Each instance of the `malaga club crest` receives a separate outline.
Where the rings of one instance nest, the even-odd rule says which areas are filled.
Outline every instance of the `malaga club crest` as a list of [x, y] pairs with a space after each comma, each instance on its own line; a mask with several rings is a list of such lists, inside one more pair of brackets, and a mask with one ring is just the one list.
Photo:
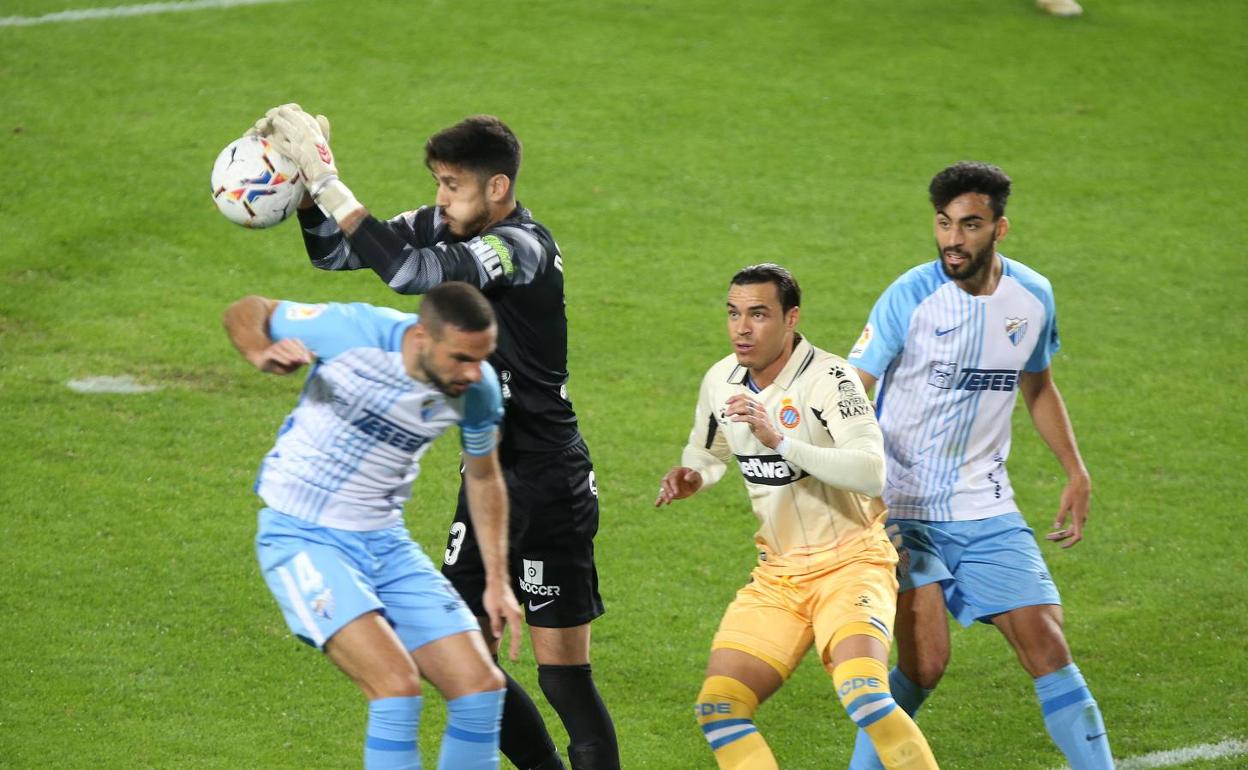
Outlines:
[[1014, 346], [1019, 345], [1024, 338], [1027, 329], [1028, 319], [1024, 318], [1005, 318], [1005, 330], [1008, 338]]

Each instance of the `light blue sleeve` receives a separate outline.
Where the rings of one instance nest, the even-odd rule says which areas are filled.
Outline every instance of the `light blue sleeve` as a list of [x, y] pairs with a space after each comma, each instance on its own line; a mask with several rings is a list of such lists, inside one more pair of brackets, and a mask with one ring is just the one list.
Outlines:
[[1060, 339], [1055, 312], [1055, 305], [1050, 293], [1046, 308], [1046, 322], [1041, 335], [1031, 356], [1024, 367], [1025, 371], [1032, 372], [1041, 372], [1049, 367], [1053, 356], [1060, 347]]
[[297, 338], [322, 361], [329, 360], [350, 349], [364, 347], [377, 348], [391, 352], [400, 350], [403, 332], [418, 320], [416, 315], [403, 313], [389, 308], [377, 307], [364, 303], [334, 303], [312, 304], [283, 301], [275, 308], [269, 322], [269, 335], [274, 341], [290, 338]]
[[496, 372], [489, 363], [482, 363], [481, 380], [469, 387], [464, 396], [464, 407], [463, 416], [459, 423], [461, 431], [461, 444], [465, 452], [471, 455], [480, 456], [488, 455], [495, 449], [497, 442], [497, 427], [502, 420], [504, 412], [501, 390]]
[[1031, 355], [1024, 366], [1026, 372], [1041, 372], [1049, 367], [1053, 356], [1060, 349], [1060, 339], [1056, 316], [1055, 301], [1051, 283], [1044, 276], [1030, 268], [1012, 260], [1009, 265], [1011, 275], [1042, 303], [1045, 315], [1045, 321]]
[[881, 378], [891, 363], [901, 352], [905, 344], [913, 312], [923, 299], [932, 293], [939, 284], [929, 274], [932, 262], [912, 269], [900, 277], [881, 294], [870, 313], [867, 326], [847, 359], [853, 365], [877, 378]]

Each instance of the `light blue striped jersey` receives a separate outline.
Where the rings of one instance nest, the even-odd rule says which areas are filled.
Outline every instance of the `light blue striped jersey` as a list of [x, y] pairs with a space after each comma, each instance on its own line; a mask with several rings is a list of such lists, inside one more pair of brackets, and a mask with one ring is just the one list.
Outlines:
[[359, 531], [383, 529], [402, 521], [402, 508], [420, 471], [419, 460], [432, 441], [453, 425], [459, 425], [463, 450], [474, 455], [487, 455], [495, 448], [497, 427], [503, 412], [500, 388], [493, 367], [483, 362], [481, 380], [454, 399], [406, 374], [400, 350], [405, 331], [418, 321], [418, 316], [362, 303], [307, 304], [280, 302], [270, 318], [269, 335], [274, 341], [297, 337], [317, 357], [296, 406], [282, 426], [275, 445], [262, 462], [255, 492], [273, 509], [322, 526]]
[[1017, 510], [1006, 467], [1011, 441], [1011, 417], [1022, 372], [1044, 372], [1059, 344], [1052, 287], [1046, 278], [1022, 264], [998, 255], [1004, 267], [1000, 282], [992, 296], [971, 296], [945, 275], [939, 260], [920, 265], [903, 274], [877, 300], [864, 331], [848, 357], [851, 364], [879, 379], [875, 406], [885, 441], [887, 476], [884, 498], [892, 517], [938, 521], [983, 519]]

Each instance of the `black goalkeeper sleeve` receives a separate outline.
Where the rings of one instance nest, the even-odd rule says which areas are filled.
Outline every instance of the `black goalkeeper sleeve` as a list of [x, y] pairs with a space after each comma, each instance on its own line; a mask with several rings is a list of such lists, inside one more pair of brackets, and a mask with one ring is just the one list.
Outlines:
[[370, 214], [351, 235], [346, 236], [352, 251], [365, 265], [373, 270], [389, 285], [393, 286], [392, 281], [413, 249], [388, 227]]

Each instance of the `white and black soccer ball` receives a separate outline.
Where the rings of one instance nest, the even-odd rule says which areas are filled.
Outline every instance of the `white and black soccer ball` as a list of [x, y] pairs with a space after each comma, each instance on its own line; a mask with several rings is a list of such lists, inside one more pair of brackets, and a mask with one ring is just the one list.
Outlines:
[[228, 144], [216, 158], [211, 175], [212, 196], [217, 208], [231, 221], [248, 228], [266, 228], [282, 222], [293, 213], [305, 193], [305, 187], [301, 173], [296, 163], [278, 152], [269, 140], [258, 136], [244, 136]]

